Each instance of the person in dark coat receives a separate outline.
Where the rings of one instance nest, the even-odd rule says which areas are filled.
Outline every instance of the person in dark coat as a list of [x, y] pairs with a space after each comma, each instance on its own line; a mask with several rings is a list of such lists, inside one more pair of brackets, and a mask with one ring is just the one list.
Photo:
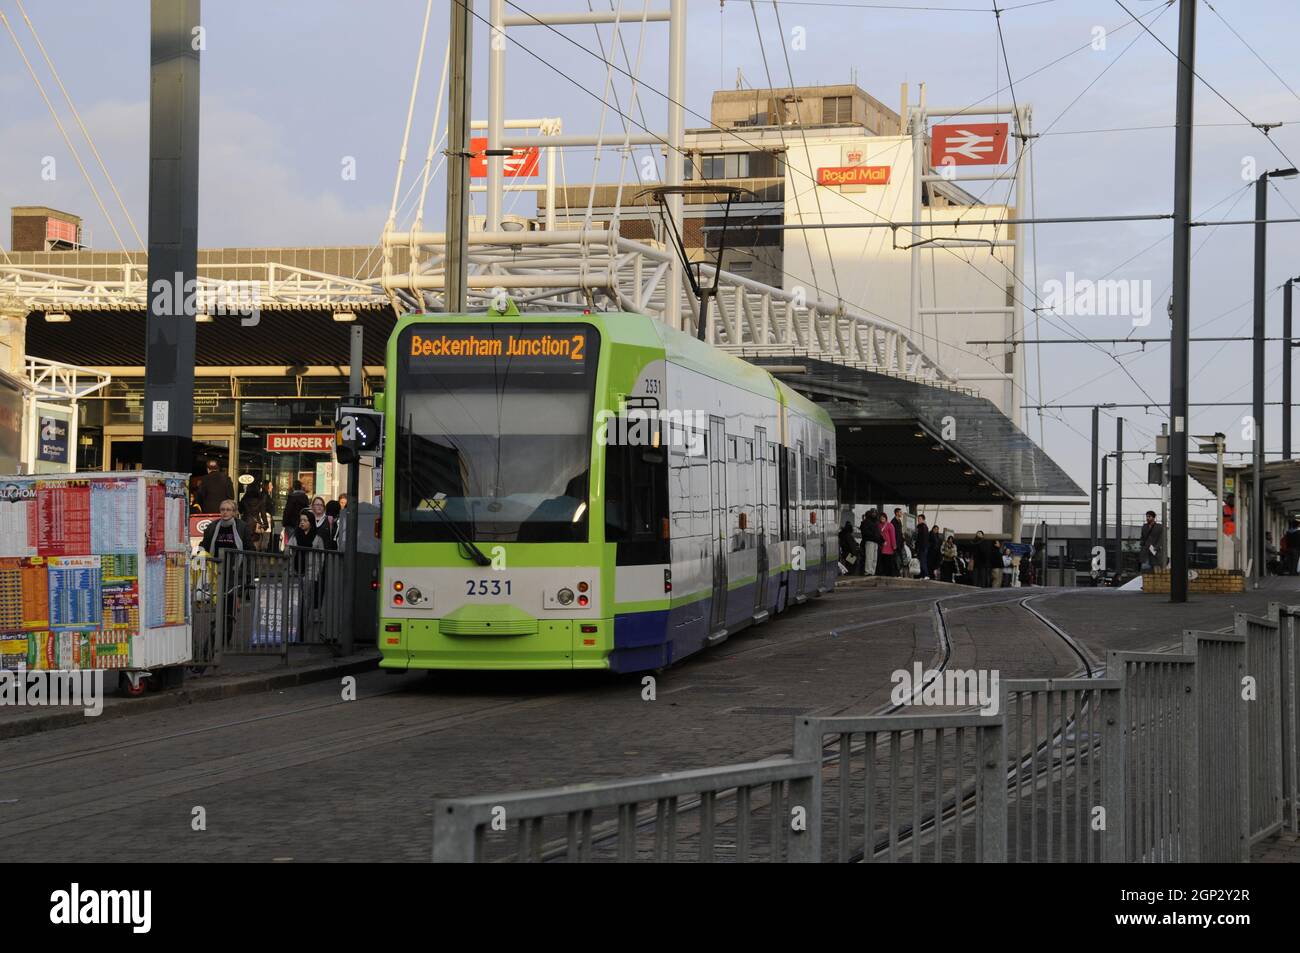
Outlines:
[[233, 485], [228, 475], [221, 471], [217, 460], [209, 459], [206, 466], [207, 471], [200, 481], [198, 494], [202, 513], [218, 513], [222, 502], [226, 500], [233, 500], [235, 496]]
[[930, 579], [933, 567], [930, 561], [931, 533], [923, 513], [917, 516], [917, 525], [914, 539], [916, 552], [920, 567], [920, 579]]
[[270, 501], [259, 483], [249, 485], [240, 501], [239, 507], [241, 517], [253, 532], [254, 548], [263, 551], [267, 549], [271, 530]]
[[882, 539], [878, 525], [878, 516], [875, 509], [869, 509], [864, 515], [860, 525], [862, 552], [862, 558], [859, 571], [863, 576], [876, 574], [880, 546]]
[[290, 492], [287, 497], [282, 516], [282, 524], [290, 538], [290, 543], [298, 527], [298, 517], [300, 512], [309, 506], [309, 499], [300, 481], [294, 481]]
[[994, 560], [997, 556], [997, 550], [993, 541], [985, 536], [982, 531], [977, 531], [974, 552], [975, 585], [984, 588], [990, 587], [992, 580], [992, 569]]
[[[237, 554], [253, 551], [253, 536], [249, 526], [238, 517], [236, 504], [233, 499], [226, 499], [218, 505], [219, 518], [211, 520], [204, 531], [201, 543], [201, 549], [218, 562], [218, 582], [225, 622], [226, 644], [230, 645], [235, 627], [236, 598], [247, 583], [247, 569], [243, 555]], [[224, 550], [233, 550], [235, 555], [227, 556], [224, 566], [220, 561]], [[211, 638], [216, 639], [216, 618]]]
[[839, 533], [839, 559], [850, 572], [855, 572], [861, 557], [855, 538], [853, 525], [851, 520], [846, 519]]
[[241, 552], [253, 550], [253, 533], [249, 526], [237, 516], [235, 502], [230, 498], [218, 504], [219, 518], [210, 521], [203, 534], [201, 548], [214, 558], [219, 558], [221, 551], [230, 548]]

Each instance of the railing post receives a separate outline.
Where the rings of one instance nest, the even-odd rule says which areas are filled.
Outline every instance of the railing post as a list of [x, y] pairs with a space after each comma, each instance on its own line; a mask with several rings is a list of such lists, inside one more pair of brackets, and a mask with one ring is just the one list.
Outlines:
[[1300, 833], [1300, 807], [1297, 803], [1297, 699], [1295, 617], [1290, 606], [1282, 606], [1279, 615], [1279, 636], [1281, 661], [1283, 793], [1289, 817], [1291, 833]]
[[1108, 863], [1124, 863], [1128, 861], [1127, 842], [1128, 798], [1127, 785], [1128, 745], [1129, 739], [1127, 669], [1116, 652], [1109, 652], [1106, 669], [1107, 677], [1120, 680], [1119, 690], [1103, 693], [1102, 706], [1103, 797], [1104, 825], [1102, 837], [1102, 861]]
[[214, 657], [222, 651], [227, 634], [227, 615], [226, 608], [228, 589], [228, 567], [230, 562], [226, 555], [229, 550], [221, 550], [218, 555], [215, 575], [216, 581], [216, 589], [214, 601], [214, 608], [216, 619], [215, 634], [216, 644], [213, 650]]
[[1007, 820], [1008, 804], [1005, 693], [1003, 691], [1001, 707], [997, 716], [989, 716], [977, 730], [979, 769], [977, 777], [977, 802], [980, 811], [978, 829], [980, 840], [977, 845], [979, 861], [983, 863], [1005, 863], [1007, 856]]
[[1179, 861], [1197, 863], [1200, 857], [1200, 786], [1199, 781], [1200, 759], [1200, 727], [1198, 713], [1197, 664], [1194, 660], [1191, 665], [1180, 666], [1178, 670], [1182, 673], [1184, 698], [1181, 706], [1182, 716], [1179, 721], [1182, 727], [1182, 762], [1180, 768], [1180, 784], [1184, 797], [1184, 810], [1181, 827], [1182, 843]]
[[792, 863], [817, 863], [821, 862], [822, 828], [822, 788], [821, 765], [822, 731], [819, 719], [798, 717], [795, 721], [793, 759], [807, 765], [808, 777], [789, 781], [791, 814], [783, 823], [792, 824], [794, 808], [804, 808], [803, 830], [791, 829], [788, 841], [788, 861]]
[[435, 799], [433, 813], [433, 832], [432, 861], [436, 863], [474, 863], [476, 859], [476, 836], [477, 826], [471, 810], [463, 807], [458, 811], [456, 805], [447, 804]]

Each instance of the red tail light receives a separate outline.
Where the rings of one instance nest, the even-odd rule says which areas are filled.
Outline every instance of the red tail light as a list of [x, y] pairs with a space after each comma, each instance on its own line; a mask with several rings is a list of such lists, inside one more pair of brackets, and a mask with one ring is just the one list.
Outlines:
[[374, 535], [376, 539], [382, 539], [381, 528], [381, 518], [376, 516], [374, 524]]

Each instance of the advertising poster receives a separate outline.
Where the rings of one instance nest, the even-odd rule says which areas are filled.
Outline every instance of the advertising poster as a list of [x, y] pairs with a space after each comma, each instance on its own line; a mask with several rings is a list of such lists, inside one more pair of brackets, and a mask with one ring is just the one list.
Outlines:
[[65, 631], [63, 632], [41, 632], [29, 634], [27, 667], [31, 669], [50, 670], [75, 670], [83, 667], [83, 660], [88, 661], [90, 640], [89, 633], [82, 631]]
[[145, 560], [144, 583], [144, 624], [147, 629], [166, 625], [166, 584], [167, 564], [164, 556], [147, 556]]
[[189, 607], [188, 592], [188, 559], [185, 554], [168, 553], [165, 558], [165, 581], [166, 591], [164, 607], [164, 625], [183, 625], [186, 621]]
[[11, 670], [22, 670], [27, 667], [28, 645], [28, 639], [26, 635], [11, 634], [0, 635], [0, 669]]
[[48, 561], [40, 557], [23, 558], [0, 558], [0, 631], [11, 632], [44, 629], [49, 627]]
[[103, 607], [101, 585], [101, 569], [99, 556], [52, 557], [49, 561], [50, 628], [62, 628], [99, 626]]
[[96, 554], [133, 553], [137, 549], [139, 487], [135, 481], [103, 479], [94, 481], [91, 486], [90, 502], [91, 544], [89, 551]]
[[90, 512], [90, 485], [88, 481], [61, 481], [37, 481], [37, 515], [36, 542], [38, 554], [44, 556], [70, 556], [83, 555], [91, 551]]
[[166, 528], [167, 520], [165, 504], [165, 488], [160, 482], [151, 482], [146, 487], [145, 551], [147, 556], [154, 556], [162, 554], [166, 547]]
[[35, 539], [36, 522], [34, 513], [36, 504], [36, 488], [34, 480], [10, 479], [0, 483], [0, 557], [11, 556], [30, 556], [36, 554]]
[[189, 504], [186, 484], [179, 480], [167, 480], [165, 488], [165, 549], [169, 552], [190, 552]]
[[38, 419], [39, 431], [37, 449], [37, 461], [64, 466], [69, 464], [69, 419], [66, 413], [45, 412]]
[[99, 632], [90, 634], [89, 658], [85, 667], [93, 669], [116, 669], [129, 667], [130, 658], [130, 640], [122, 638], [112, 633]]
[[139, 629], [139, 595], [137, 582], [133, 580], [129, 582], [104, 583], [102, 589], [102, 628], [107, 629], [125, 630], [133, 632]]

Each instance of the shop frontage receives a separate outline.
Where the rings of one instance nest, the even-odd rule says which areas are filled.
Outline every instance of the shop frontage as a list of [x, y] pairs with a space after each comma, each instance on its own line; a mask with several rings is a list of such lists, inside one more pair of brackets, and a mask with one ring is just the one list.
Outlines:
[[[271, 482], [273, 495], [272, 512], [278, 516], [294, 483], [299, 481], [308, 493], [334, 499], [344, 490], [333, 454], [333, 423], [338, 402], [346, 395], [345, 379], [298, 377], [200, 378], [196, 383], [192, 475], [202, 475], [211, 459], [230, 475], [239, 495], [250, 485]], [[143, 378], [115, 378], [99, 399], [82, 402], [78, 432], [78, 465], [82, 470], [127, 471], [142, 469], [143, 429]]]

